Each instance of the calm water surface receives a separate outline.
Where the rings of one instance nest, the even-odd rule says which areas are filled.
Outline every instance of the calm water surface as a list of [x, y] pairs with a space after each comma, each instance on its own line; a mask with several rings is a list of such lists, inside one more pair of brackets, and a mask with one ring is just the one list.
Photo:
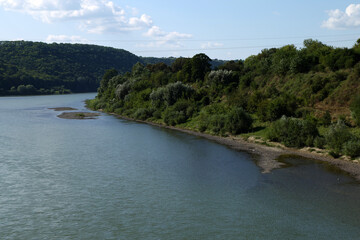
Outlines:
[[358, 239], [360, 235], [360, 186], [347, 176], [326, 171], [326, 166], [299, 159], [286, 160], [297, 166], [276, 170], [269, 174], [262, 174], [248, 154], [234, 151], [205, 139], [147, 125], [121, 120], [105, 114], [94, 120], [70, 120], [57, 118], [58, 113], [48, 107], [73, 107], [86, 111], [83, 100], [93, 98], [96, 94], [78, 94], [76, 95], [20, 97], [0, 97], [0, 239]]

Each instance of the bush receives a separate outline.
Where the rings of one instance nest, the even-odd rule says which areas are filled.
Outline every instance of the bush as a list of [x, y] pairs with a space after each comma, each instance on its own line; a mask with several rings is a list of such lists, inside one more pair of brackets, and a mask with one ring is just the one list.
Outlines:
[[193, 88], [180, 82], [175, 82], [177, 83], [171, 83], [166, 86], [165, 96], [164, 97], [167, 104], [169, 106], [173, 105], [178, 99], [183, 98], [188, 99], [194, 92]]
[[26, 93], [29, 94], [33, 94], [37, 93], [37, 92], [36, 88], [32, 85], [26, 85]]
[[223, 135], [228, 132], [232, 134], [237, 134], [247, 132], [251, 129], [253, 120], [249, 114], [245, 112], [242, 108], [238, 107], [229, 110], [222, 104], [216, 104], [206, 107], [202, 110], [198, 119], [199, 125], [199, 130], [202, 131], [209, 130], [214, 133]]
[[294, 116], [298, 107], [296, 102], [296, 98], [292, 96], [287, 95], [283, 95], [281, 96], [276, 98], [270, 101], [266, 100], [259, 104], [257, 111], [257, 115], [258, 115], [261, 121], [274, 121], [285, 115], [286, 117]]
[[326, 143], [329, 149], [331, 149], [334, 153], [339, 154], [343, 153], [342, 152], [344, 142], [345, 143], [351, 139], [352, 137], [351, 133], [349, 132], [348, 128], [343, 121], [339, 120], [336, 124], [332, 124], [329, 129], [326, 135], [325, 136]]
[[233, 81], [234, 81], [233, 72], [228, 70], [213, 70], [209, 73], [208, 78], [208, 82], [211, 86], [212, 85], [216, 86], [220, 84], [222, 85], [226, 85]]
[[272, 140], [281, 142], [285, 144], [285, 146], [291, 147], [295, 147], [312, 146], [313, 144], [313, 140], [319, 135], [316, 126], [312, 121], [293, 118], [289, 118], [285, 116], [273, 123], [268, 134], [269, 139]]
[[155, 119], [161, 119], [162, 111], [161, 110], [157, 110], [153, 112], [152, 115]]
[[177, 111], [171, 108], [169, 108], [165, 110], [164, 115], [164, 122], [168, 125], [174, 126], [175, 125], [183, 123], [186, 121], [186, 117], [183, 111]]
[[326, 143], [325, 138], [323, 137], [318, 136], [316, 137], [315, 138], [313, 143], [315, 147], [323, 149]]
[[351, 140], [344, 143], [343, 146], [343, 153], [351, 157], [355, 157], [360, 156], [360, 140], [355, 138]]
[[158, 107], [165, 103], [169, 106], [170, 106], [177, 102], [177, 100], [181, 98], [188, 99], [191, 97], [194, 92], [193, 88], [180, 82], [175, 82], [177, 83], [171, 83], [164, 87], [161, 87], [155, 90], [154, 89], [150, 95], [150, 96], [153, 106]]
[[154, 90], [152, 91], [150, 95], [150, 99], [153, 106], [155, 107], [159, 107], [163, 105], [165, 101], [165, 97], [166, 91], [167, 91], [165, 87], [161, 87]]
[[253, 121], [252, 117], [241, 108], [234, 108], [228, 113], [226, 121], [226, 130], [232, 134], [237, 134], [247, 132], [251, 129]]
[[227, 120], [227, 116], [224, 114], [219, 114], [215, 115], [212, 115], [209, 120], [209, 122], [208, 129], [212, 131], [213, 133], [218, 134], [224, 134], [225, 132], [225, 124]]
[[94, 99], [88, 99], [85, 101], [86, 105], [86, 107], [91, 109], [92, 110], [98, 110], [94, 108], [96, 107], [95, 106], [98, 101], [98, 99], [96, 98]]
[[129, 94], [129, 93], [131, 89], [131, 85], [129, 81], [127, 81], [122, 84], [117, 85], [117, 86], [115, 90], [115, 94], [118, 99], [123, 100], [124, 100], [127, 94]]
[[151, 117], [152, 116], [152, 112], [148, 109], [144, 108], [140, 108], [138, 109], [137, 109], [133, 115], [134, 118], [142, 120], [145, 120]]

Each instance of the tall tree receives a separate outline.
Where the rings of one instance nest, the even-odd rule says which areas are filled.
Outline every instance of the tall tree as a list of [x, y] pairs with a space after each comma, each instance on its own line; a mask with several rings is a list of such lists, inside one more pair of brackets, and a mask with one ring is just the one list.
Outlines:
[[203, 53], [198, 54], [194, 55], [191, 61], [191, 75], [192, 81], [201, 81], [203, 80], [206, 73], [206, 72], [210, 71], [211, 64], [211, 60], [208, 56]]

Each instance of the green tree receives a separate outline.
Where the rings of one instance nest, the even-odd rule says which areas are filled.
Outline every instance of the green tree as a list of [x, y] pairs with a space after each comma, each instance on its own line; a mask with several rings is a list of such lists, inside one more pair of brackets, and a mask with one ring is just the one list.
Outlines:
[[105, 91], [107, 89], [109, 81], [114, 77], [118, 75], [118, 71], [115, 69], [107, 69], [100, 83], [100, 91], [101, 93]]
[[196, 54], [191, 60], [191, 77], [192, 81], [202, 81], [204, 78], [206, 72], [210, 71], [211, 63], [210, 65], [211, 60], [208, 56], [202, 53], [198, 54]]
[[190, 61], [190, 58], [185, 58], [182, 57], [178, 58], [172, 63], [171, 68], [174, 73], [178, 72], [178, 71], [182, 70], [185, 64]]
[[273, 71], [277, 74], [281, 75], [285, 75], [290, 69], [291, 63], [293, 60], [297, 55], [297, 50], [295, 46], [293, 45], [288, 45], [278, 49], [274, 55], [273, 53], [273, 61], [272, 65]]
[[336, 123], [331, 125], [328, 131], [325, 136], [325, 138], [327, 145], [336, 155], [340, 155], [342, 152], [343, 148], [343, 144], [350, 140], [351, 140], [352, 136], [348, 128], [343, 121], [340, 120]]

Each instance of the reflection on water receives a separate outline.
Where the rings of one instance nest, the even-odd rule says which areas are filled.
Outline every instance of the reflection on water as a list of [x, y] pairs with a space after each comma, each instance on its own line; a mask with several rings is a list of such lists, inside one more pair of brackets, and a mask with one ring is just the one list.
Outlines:
[[356, 239], [360, 233], [358, 217], [360, 213], [359, 201], [360, 187], [348, 176], [326, 171], [326, 165], [303, 159], [291, 157], [285, 160], [291, 167], [276, 170], [269, 174], [262, 174], [248, 154], [234, 151], [205, 139], [147, 125], [125, 121], [105, 114], [94, 120], [70, 120], [57, 118], [58, 113], [48, 107], [73, 107], [82, 111], [86, 110], [82, 101], [87, 98], [93, 98], [96, 94], [77, 94], [77, 95], [0, 98], [0, 239]]

